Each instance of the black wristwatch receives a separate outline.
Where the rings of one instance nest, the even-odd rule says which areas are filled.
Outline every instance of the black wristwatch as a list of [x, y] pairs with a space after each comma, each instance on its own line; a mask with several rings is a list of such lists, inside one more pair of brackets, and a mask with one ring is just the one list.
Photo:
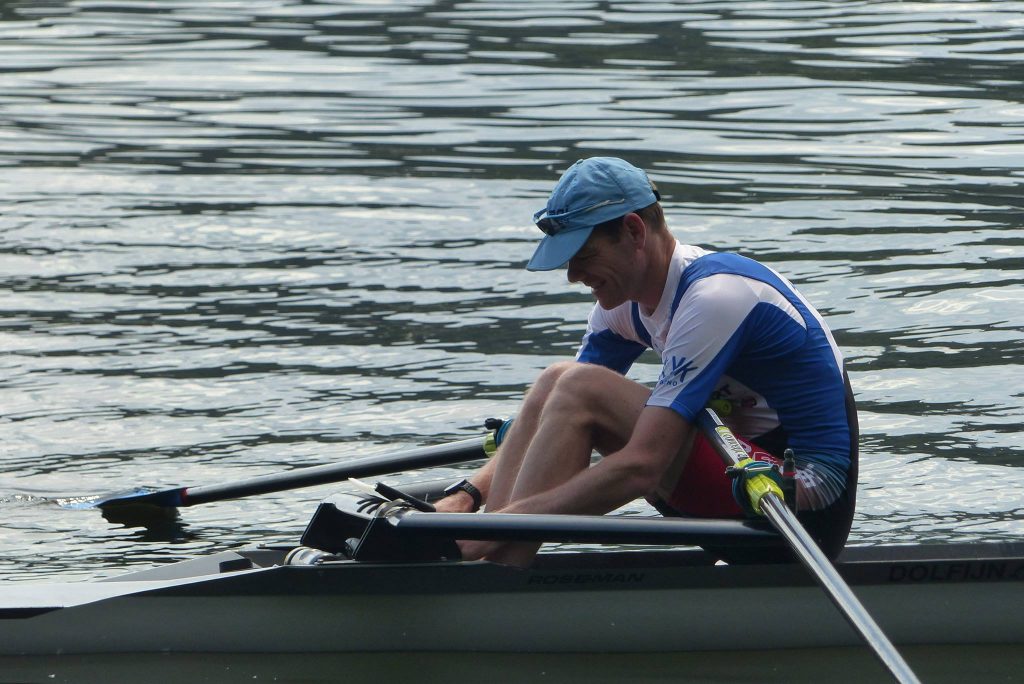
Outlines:
[[479, 489], [467, 480], [464, 479], [449, 486], [443, 490], [443, 495], [448, 496], [452, 495], [460, 491], [464, 491], [472, 497], [473, 501], [473, 512], [478, 511], [482, 505], [483, 501], [482, 494]]

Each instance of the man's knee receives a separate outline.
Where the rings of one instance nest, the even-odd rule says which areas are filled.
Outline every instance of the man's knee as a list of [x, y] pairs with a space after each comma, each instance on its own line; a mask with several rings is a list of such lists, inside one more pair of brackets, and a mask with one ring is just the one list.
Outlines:
[[563, 375], [572, 368], [578, 364], [573, 361], [556, 362], [542, 371], [528, 391], [519, 418], [524, 418], [529, 415], [536, 416], [544, 410], [552, 393]]
[[538, 377], [529, 390], [529, 394], [544, 401], [547, 397], [554, 389], [563, 375], [579, 364], [573, 361], [563, 361], [548, 366]]
[[561, 369], [551, 392], [548, 407], [555, 410], [559, 407], [578, 414], [587, 412], [591, 409], [595, 412], [602, 412], [598, 409], [607, 405], [612, 397], [620, 396], [632, 382], [617, 373], [601, 366], [578, 362]]
[[619, 383], [630, 382], [621, 375], [607, 368], [595, 364], [575, 362], [571, 364], [561, 372], [558, 382], [559, 388], [565, 387], [577, 391], [585, 391], [600, 390]]
[[576, 419], [586, 419], [587, 414], [619, 413], [623, 409], [633, 410], [635, 404], [641, 407], [649, 395], [649, 390], [614, 371], [599, 365], [570, 361], [553, 364], [543, 371], [530, 391], [527, 402], [532, 404], [531, 408], [545, 413], [562, 411], [571, 414]]
[[582, 365], [578, 362], [572, 361], [560, 361], [549, 366], [542, 371], [534, 385], [545, 387], [549, 389], [553, 388], [564, 375]]

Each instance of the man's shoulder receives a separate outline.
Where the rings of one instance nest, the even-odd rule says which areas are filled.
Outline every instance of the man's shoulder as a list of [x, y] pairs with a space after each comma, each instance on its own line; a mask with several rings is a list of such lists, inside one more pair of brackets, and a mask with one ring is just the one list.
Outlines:
[[702, 254], [691, 260], [688, 265], [688, 271], [699, 272], [705, 274], [728, 273], [740, 275], [772, 273], [771, 269], [755, 259], [733, 252], [713, 252], [704, 250]]
[[695, 245], [685, 244], [677, 241], [672, 256], [673, 260], [680, 263], [684, 268], [695, 261], [702, 258], [719, 253]]
[[788, 291], [793, 289], [786, 279], [770, 267], [752, 258], [732, 252], [709, 252], [688, 264], [680, 279], [681, 289], [685, 289], [696, 282], [712, 276], [734, 276], [741, 279], [747, 278], [765, 283], [782, 292]]

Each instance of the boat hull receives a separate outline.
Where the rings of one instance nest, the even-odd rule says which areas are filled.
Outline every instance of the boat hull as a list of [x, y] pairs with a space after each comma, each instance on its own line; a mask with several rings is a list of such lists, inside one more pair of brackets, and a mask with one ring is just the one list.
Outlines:
[[[220, 554], [106, 582], [13, 586], [0, 591], [0, 654], [167, 652], [278, 653], [396, 651], [588, 652], [592, 653], [719, 650], [742, 635], [764, 649], [859, 645], [859, 637], [800, 566], [792, 564], [718, 566], [700, 551], [661, 550], [542, 554], [534, 567], [523, 570], [479, 562], [374, 563], [343, 561], [314, 565], [282, 565], [283, 551], [260, 551]], [[989, 545], [955, 547], [883, 547], [847, 550], [837, 568], [889, 637], [897, 644], [1024, 644], [1024, 618], [1008, 607], [1024, 605], [1024, 545]]]

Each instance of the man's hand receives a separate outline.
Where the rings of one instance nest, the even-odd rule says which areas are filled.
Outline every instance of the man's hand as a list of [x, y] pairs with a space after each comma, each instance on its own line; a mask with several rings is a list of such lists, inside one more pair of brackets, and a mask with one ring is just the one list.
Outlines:
[[433, 504], [438, 512], [447, 512], [464, 513], [473, 512], [474, 508], [474, 500], [466, 491], [459, 491], [454, 494], [443, 498]]
[[[502, 542], [472, 540], [456, 540], [463, 560], [479, 560], [494, 552], [503, 546]], [[474, 511], [474, 499], [468, 494], [462, 490], [452, 495], [443, 498], [434, 503], [437, 512], [458, 513], [468, 513]]]
[[458, 540], [457, 543], [459, 547], [463, 560], [479, 560], [493, 553], [500, 548], [503, 544], [500, 542], [473, 540]]

